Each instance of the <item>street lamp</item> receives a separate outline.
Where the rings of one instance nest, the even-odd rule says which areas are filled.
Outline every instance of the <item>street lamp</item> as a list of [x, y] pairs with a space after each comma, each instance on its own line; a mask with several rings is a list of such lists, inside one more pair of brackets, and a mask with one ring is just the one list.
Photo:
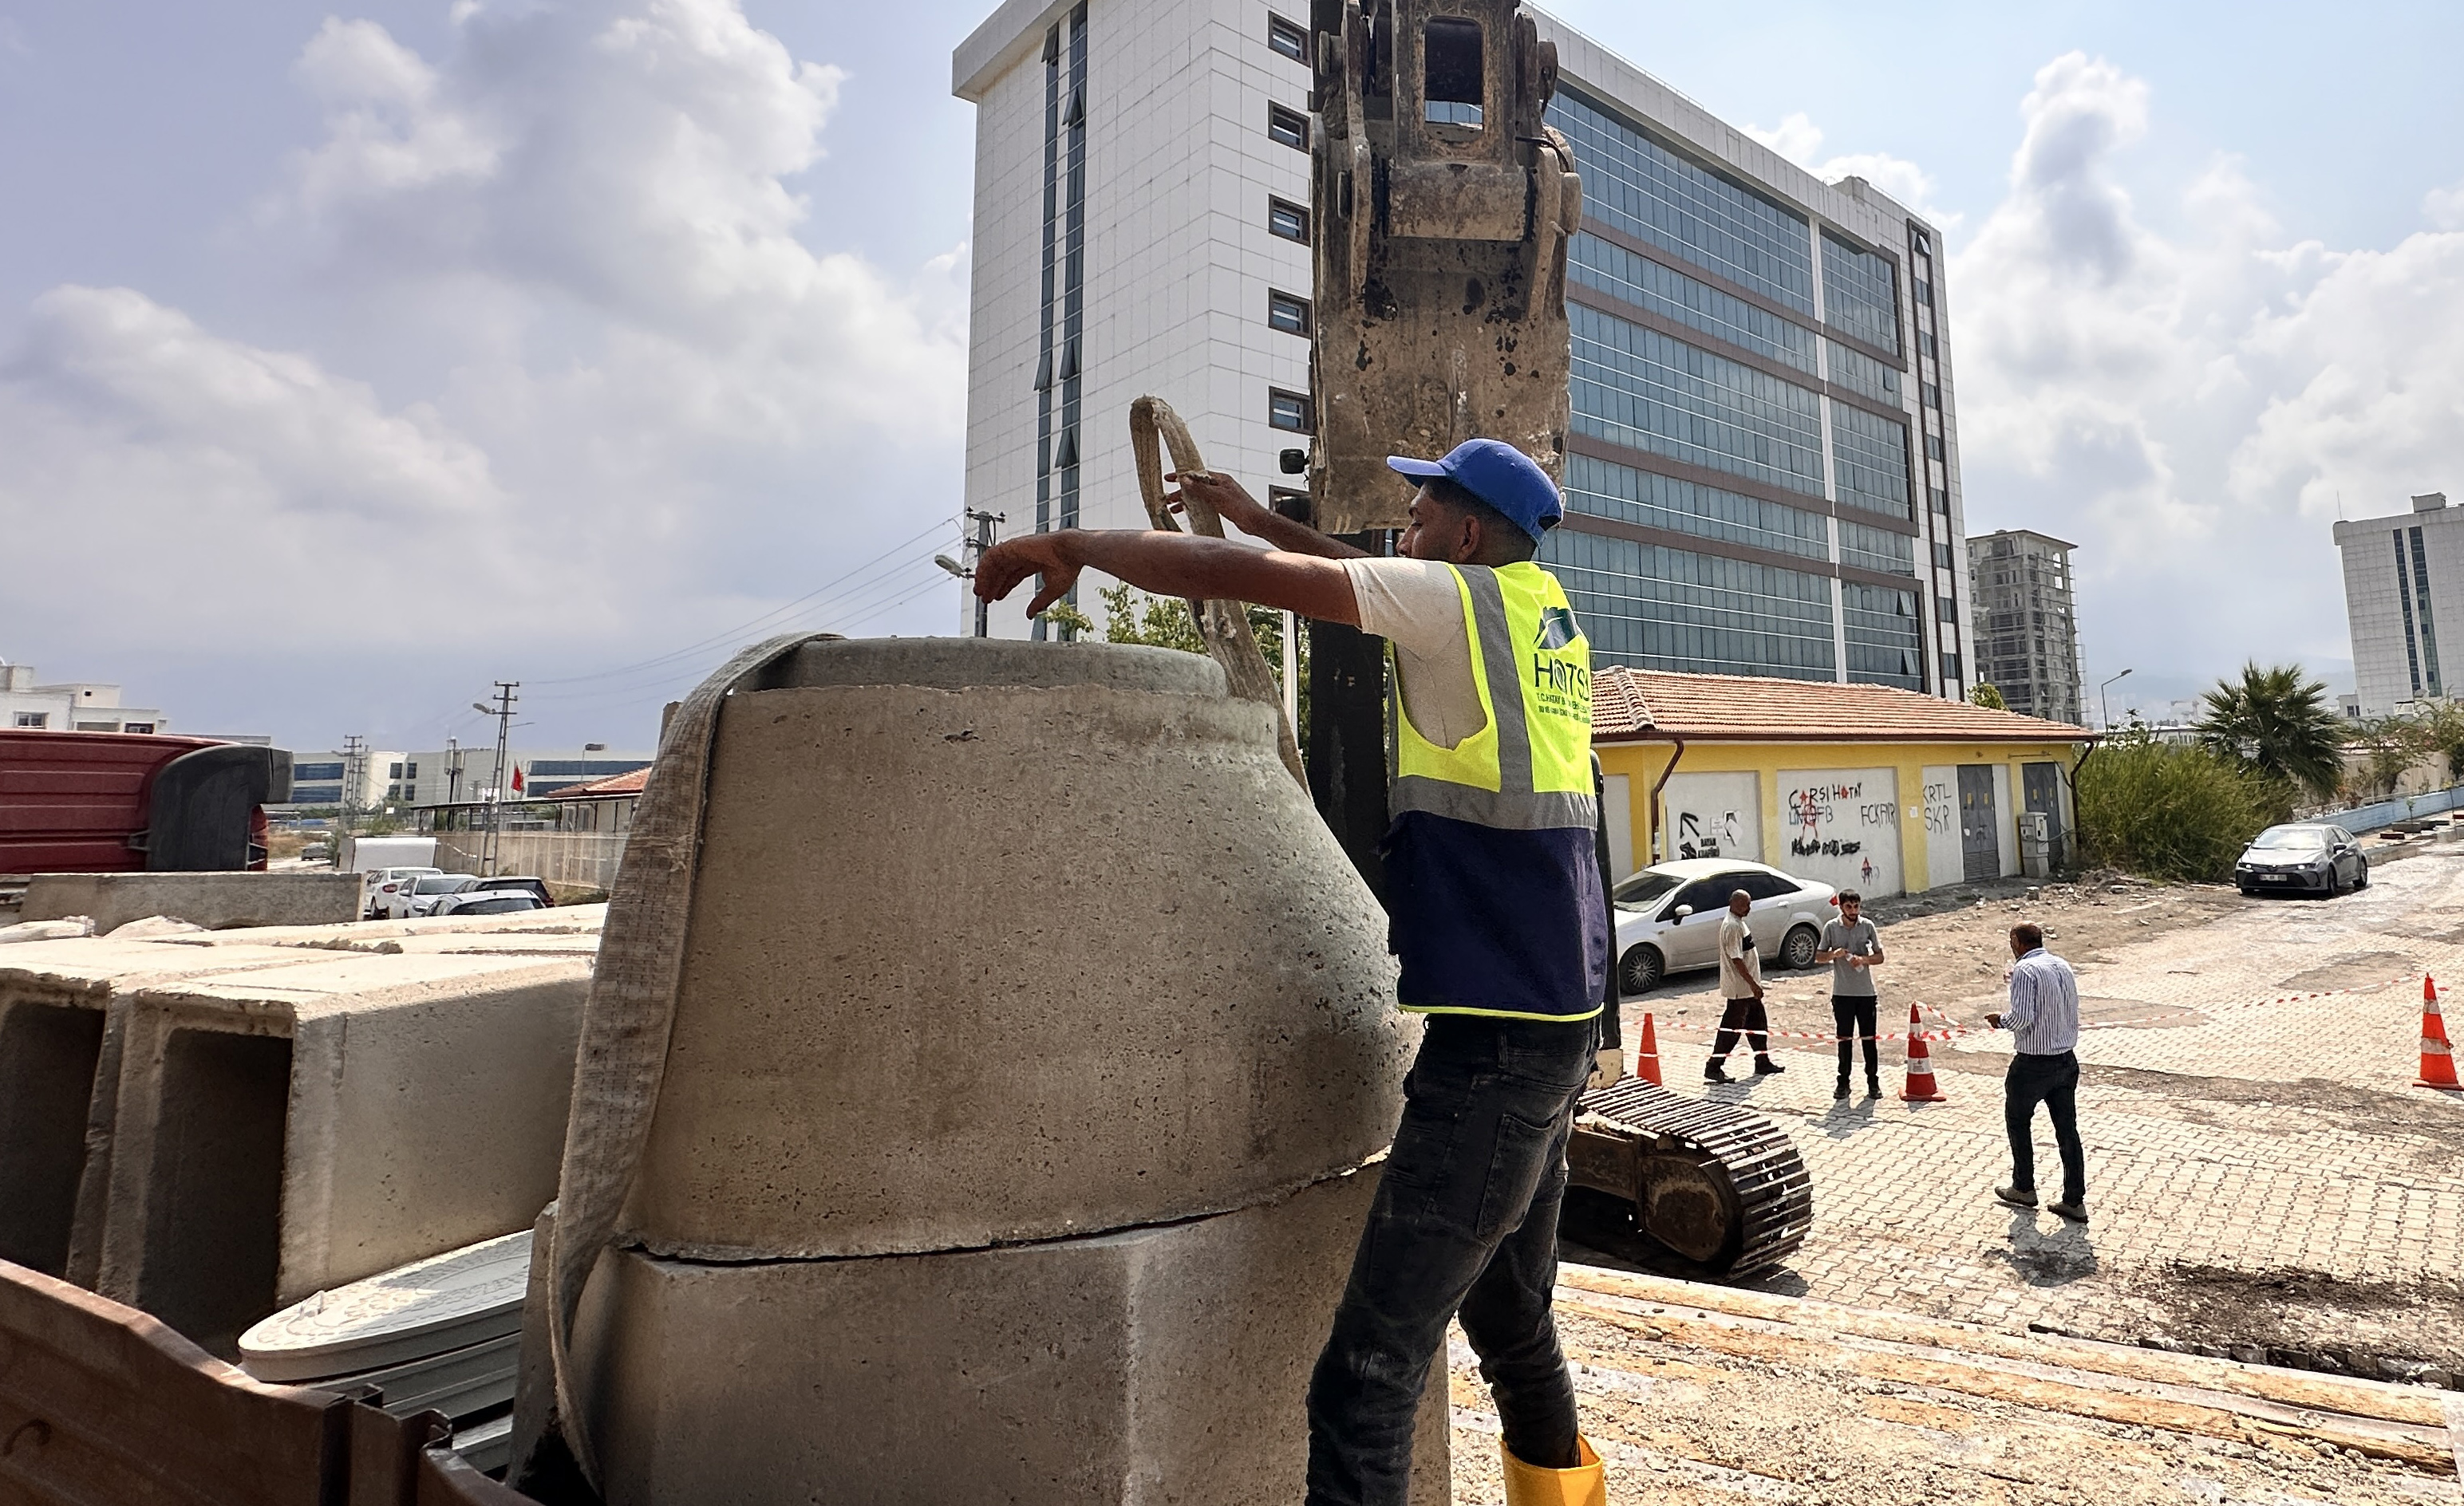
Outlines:
[[2126, 668], [2100, 685], [2100, 697], [2103, 730], [2107, 731], [2111, 730], [2109, 700], [2106, 693], [2110, 686], [2132, 673], [2132, 668]]

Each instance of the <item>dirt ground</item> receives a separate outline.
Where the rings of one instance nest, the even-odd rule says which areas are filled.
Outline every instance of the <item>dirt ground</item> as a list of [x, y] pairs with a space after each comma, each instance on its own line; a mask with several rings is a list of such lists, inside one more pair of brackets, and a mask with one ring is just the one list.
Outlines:
[[[2022, 1336], [2004, 1337], [1807, 1304], [1764, 1303], [1749, 1314], [1738, 1299], [1694, 1290], [1573, 1271], [1559, 1294], [1560, 1320], [1588, 1435], [1609, 1463], [1611, 1501], [1869, 1503], [2226, 1503], [2464, 1501], [2434, 1399], [2383, 1387], [2300, 1388], [2300, 1380], [2265, 1382], [2233, 1366]], [[1462, 1506], [1501, 1502], [1495, 1414], [1460, 1344], [1453, 1371], [1455, 1500]], [[2394, 1428], [2343, 1408], [2410, 1420]]]

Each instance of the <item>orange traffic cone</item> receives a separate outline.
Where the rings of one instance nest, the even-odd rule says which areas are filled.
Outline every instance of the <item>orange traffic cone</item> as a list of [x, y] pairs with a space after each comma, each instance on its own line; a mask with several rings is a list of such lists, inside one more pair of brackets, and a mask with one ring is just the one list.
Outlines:
[[1923, 1037], [1919, 1007], [1912, 1003], [1906, 1050], [1906, 1079], [1902, 1100], [1910, 1102], [1947, 1102], [1947, 1097], [1939, 1091], [1930, 1064], [1928, 1047]]
[[2457, 1089], [2464, 1086], [2458, 1080], [2450, 1042], [2446, 1035], [2434, 982], [2430, 976], [2425, 975], [2423, 1015], [2421, 1030], [2419, 1076], [2414, 1085], [2446, 1089]]
[[1652, 1014], [1647, 1012], [1644, 1015], [1634, 1072], [1637, 1078], [1656, 1085], [1663, 1085]]

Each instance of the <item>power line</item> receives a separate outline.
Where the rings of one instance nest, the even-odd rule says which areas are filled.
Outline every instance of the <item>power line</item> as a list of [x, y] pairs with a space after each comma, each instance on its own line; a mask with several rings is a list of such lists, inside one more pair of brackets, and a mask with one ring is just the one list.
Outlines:
[[688, 645], [633, 665], [581, 675], [535, 681], [534, 686], [575, 684], [629, 673], [722, 644], [736, 642], [774, 619], [812, 600], [939, 532], [956, 527], [954, 519], [942, 519], [802, 596], [772, 609], [745, 622]]

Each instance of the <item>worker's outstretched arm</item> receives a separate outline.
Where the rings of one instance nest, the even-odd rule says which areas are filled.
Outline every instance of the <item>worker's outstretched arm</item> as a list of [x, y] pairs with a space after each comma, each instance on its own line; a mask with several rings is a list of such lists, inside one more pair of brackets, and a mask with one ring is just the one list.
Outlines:
[[1165, 532], [1067, 530], [1018, 536], [992, 547], [979, 559], [975, 575], [975, 594], [986, 600], [1001, 600], [1031, 575], [1042, 578], [1027, 611], [1033, 617], [1069, 591], [1083, 568], [1093, 567], [1149, 593], [1197, 599], [1237, 600], [1294, 612], [1305, 617], [1357, 626], [1359, 613], [1348, 574], [1334, 559], [1273, 550], [1264, 551], [1226, 540]]
[[[1360, 557], [1369, 553], [1296, 520], [1283, 515], [1257, 502], [1233, 477], [1220, 474], [1183, 476], [1176, 473], [1166, 479], [1178, 483], [1184, 492], [1194, 492], [1227, 523], [1283, 552], [1332, 558]], [[1167, 501], [1178, 505], [1182, 492], [1168, 493]]]

